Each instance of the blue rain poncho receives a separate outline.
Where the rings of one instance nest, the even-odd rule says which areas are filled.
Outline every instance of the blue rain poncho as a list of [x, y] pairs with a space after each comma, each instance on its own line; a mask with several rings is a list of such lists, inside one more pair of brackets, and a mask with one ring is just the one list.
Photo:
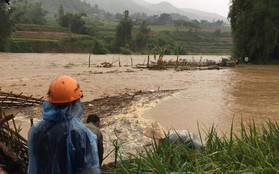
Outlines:
[[87, 129], [80, 119], [82, 112], [81, 101], [80, 99], [65, 105], [58, 106], [46, 101], [43, 104], [43, 120], [35, 125], [29, 130], [28, 137], [28, 150], [29, 160], [28, 173], [33, 174], [100, 174], [98, 154], [96, 142], [97, 140], [96, 135], [92, 133], [89, 129]]

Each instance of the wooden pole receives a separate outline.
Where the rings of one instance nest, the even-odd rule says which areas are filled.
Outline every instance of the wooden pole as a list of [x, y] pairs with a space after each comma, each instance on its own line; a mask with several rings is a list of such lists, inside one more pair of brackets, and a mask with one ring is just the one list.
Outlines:
[[1, 126], [5, 123], [9, 124], [8, 123], [8, 121], [12, 119], [13, 117], [14, 119], [14, 115], [12, 114], [7, 116], [6, 116], [1, 119], [0, 120], [0, 126]]
[[176, 63], [175, 68], [176, 70], [178, 67], [178, 63], [179, 55], [177, 55]]
[[89, 62], [88, 67], [90, 67], [91, 61], [91, 54], [90, 52], [89, 58]]
[[120, 57], [118, 57], [119, 67], [121, 67]]
[[131, 68], [133, 65], [133, 60], [131, 56]]
[[147, 63], [147, 67], [149, 67], [149, 65], [150, 55], [148, 53]]

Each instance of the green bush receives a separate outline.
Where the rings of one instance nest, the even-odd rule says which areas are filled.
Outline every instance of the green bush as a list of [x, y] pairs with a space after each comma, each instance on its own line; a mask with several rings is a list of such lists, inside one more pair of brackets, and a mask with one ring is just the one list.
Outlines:
[[120, 47], [120, 53], [125, 55], [129, 55], [133, 54], [133, 51], [128, 48], [124, 47]]
[[103, 43], [103, 42], [96, 40], [94, 44], [92, 52], [95, 54], [107, 54], [108, 52], [108, 51], [105, 47]]

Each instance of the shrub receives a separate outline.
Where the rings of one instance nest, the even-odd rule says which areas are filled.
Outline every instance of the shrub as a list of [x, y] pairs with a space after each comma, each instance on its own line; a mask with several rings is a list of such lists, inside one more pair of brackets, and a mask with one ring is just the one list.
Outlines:
[[120, 53], [126, 55], [130, 55], [134, 52], [128, 48], [124, 47], [120, 47]]
[[91, 51], [95, 54], [104, 54], [108, 53], [108, 51], [105, 47], [103, 43], [103, 42], [96, 40], [94, 43], [93, 50]]

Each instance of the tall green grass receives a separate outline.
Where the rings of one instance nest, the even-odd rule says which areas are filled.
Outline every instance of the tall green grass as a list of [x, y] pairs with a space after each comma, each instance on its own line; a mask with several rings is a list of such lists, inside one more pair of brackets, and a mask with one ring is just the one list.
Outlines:
[[252, 173], [265, 174], [279, 173], [279, 127], [276, 121], [267, 120], [260, 126], [256, 125], [255, 122], [240, 123], [240, 130], [236, 133], [234, 133], [233, 122], [231, 126], [231, 130], [228, 136], [222, 135], [218, 135], [214, 125], [210, 128], [206, 134], [204, 146], [201, 150], [191, 150], [181, 143], [173, 145], [169, 140], [163, 143], [159, 144], [154, 141], [152, 147], [146, 148], [144, 149], [144, 153], [140, 153], [136, 155], [132, 155], [129, 159], [121, 160], [116, 167], [103, 173], [135, 174], [150, 173], [154, 174], [185, 173], [205, 173], [209, 174], [234, 173], [243, 173], [248, 174]]

